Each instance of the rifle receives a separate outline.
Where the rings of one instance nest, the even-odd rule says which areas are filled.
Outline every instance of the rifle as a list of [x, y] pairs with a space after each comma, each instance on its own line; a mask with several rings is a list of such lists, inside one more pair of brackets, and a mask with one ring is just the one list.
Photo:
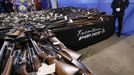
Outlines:
[[26, 69], [27, 59], [26, 61], [27, 51], [24, 49], [22, 58], [20, 66], [18, 70], [18, 74], [21, 75], [36, 75], [36, 73], [34, 72], [28, 73]]
[[[46, 57], [50, 62], [49, 63], [51, 62], [52, 65], [52, 62], [54, 63], [56, 63], [56, 68], [57, 66], [56, 70], [57, 68], [56, 74], [57, 72], [57, 75], [74, 75], [74, 73], [78, 72], [79, 69], [75, 67], [68, 64], [62, 63], [58, 61], [56, 61], [56, 58], [54, 62], [52, 61], [51, 61], [51, 57], [50, 59], [47, 55], [47, 58], [46, 56], [42, 56], [45, 58]], [[38, 46], [34, 40], [30, 39], [31, 42], [33, 46], [36, 50], [37, 52], [39, 52], [37, 50], [41, 50]], [[66, 69], [67, 68], [71, 69], [70, 70], [69, 72], [66, 72]], [[67, 67], [65, 68], [63, 66]], [[37, 55], [38, 54], [40, 53], [37, 53]], [[53, 57], [53, 59], [54, 59], [54, 58]], [[62, 73], [63, 74], [61, 74], [61, 73]]]
[[36, 71], [40, 68], [38, 67], [41, 67], [41, 64], [39, 59], [36, 55], [34, 49], [33, 51], [33, 47], [32, 49], [29, 44], [27, 44], [30, 56], [31, 56], [32, 60], [31, 59], [32, 63], [33, 64], [30, 64], [34, 66], [34, 70]]
[[46, 54], [40, 49], [36, 43], [30, 36], [29, 32], [26, 32], [26, 34], [31, 45], [32, 46], [35, 53], [35, 54], [41, 58], [47, 57], [46, 56]]
[[0, 51], [0, 75], [2, 73], [3, 69], [2, 68], [5, 56], [5, 55], [7, 52], [6, 47], [8, 46], [9, 42], [7, 41], [5, 41]]
[[13, 42], [14, 38], [6, 37], [4, 39], [4, 44], [3, 44], [1, 49], [0, 52], [0, 75], [2, 73], [3, 69], [2, 70], [3, 66], [2, 68], [3, 65], [6, 60], [3, 58], [6, 58], [6, 54], [8, 50], [7, 49], [8, 46], [10, 42]]
[[33, 54], [31, 50], [32, 50], [32, 47], [31, 49], [27, 43], [28, 53], [28, 58], [29, 64], [28, 62], [30, 69], [28, 70], [33, 71], [35, 72], [36, 70], [35, 65], [33, 61], [33, 57], [32, 54]]
[[[4, 59], [3, 59], [5, 56], [4, 54], [6, 54], [7, 50], [5, 50], [6, 48], [9, 45], [10, 42], [13, 42], [16, 37], [19, 36], [21, 32], [20, 31], [16, 31], [15, 33], [7, 34], [7, 36], [4, 38], [5, 41], [4, 42], [3, 46], [2, 47], [0, 51], [0, 61], [1, 63], [0, 63], [0, 67], [2, 67], [4, 61]], [[0, 73], [2, 73], [2, 68], [0, 68]], [[15, 33], [17, 33], [15, 34]], [[11, 36], [10, 35], [11, 35]]]
[[61, 48], [59, 49], [62, 50], [68, 53], [72, 58], [76, 60], [81, 60], [79, 59], [83, 57], [83, 55], [79, 53], [77, 53], [74, 51], [68, 48], [66, 48], [64, 44], [59, 41], [56, 37], [52, 37], [50, 40], [53, 44]]
[[12, 46], [10, 56], [8, 60], [4, 70], [2, 74], [3, 75], [10, 75], [12, 70], [14, 59], [15, 54], [14, 53], [14, 48], [15, 44], [12, 44]]
[[60, 55], [67, 61], [79, 68], [83, 73], [83, 74], [88, 75], [92, 75], [90, 70], [84, 65], [78, 61], [72, 58], [67, 52], [63, 51], [62, 51], [58, 49], [52, 44], [46, 40], [47, 43], [52, 47], [53, 47], [53, 51], [54, 51], [58, 54]]
[[61, 49], [63, 51], [68, 53], [73, 59], [78, 60], [83, 56], [79, 53], [77, 53], [65, 47], [64, 44], [61, 43], [54, 35], [54, 34], [49, 31], [47, 32], [45, 32], [42, 34], [40, 39], [43, 41], [47, 40], [45, 39], [50, 39], [48, 40], [54, 44], [54, 45], [58, 45]]
[[17, 49], [19, 50], [15, 50], [14, 53], [16, 53], [16, 54], [14, 58], [13, 67], [11, 74], [12, 75], [16, 75], [18, 70], [20, 66], [19, 67], [20, 60], [20, 58], [19, 60], [22, 50], [23, 49]]

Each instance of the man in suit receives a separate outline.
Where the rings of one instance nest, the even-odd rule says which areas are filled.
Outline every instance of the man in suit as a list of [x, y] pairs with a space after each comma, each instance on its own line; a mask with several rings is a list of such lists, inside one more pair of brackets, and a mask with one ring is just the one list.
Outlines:
[[113, 10], [112, 14], [114, 15], [114, 23], [117, 18], [118, 18], [118, 29], [117, 36], [120, 37], [122, 29], [122, 23], [125, 10], [128, 6], [129, 4], [129, 0], [113, 0], [111, 6], [111, 7]]

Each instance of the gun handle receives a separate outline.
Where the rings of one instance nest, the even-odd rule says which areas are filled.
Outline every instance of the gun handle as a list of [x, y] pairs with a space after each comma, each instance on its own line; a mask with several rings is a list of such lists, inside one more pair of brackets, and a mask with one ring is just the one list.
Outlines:
[[15, 38], [16, 37], [20, 35], [22, 31], [21, 30], [17, 30], [17, 31], [11, 34], [7, 34], [7, 36]]
[[36, 75], [36, 73], [34, 72], [28, 73], [26, 70], [26, 63], [22, 63], [18, 71], [18, 74], [21, 75]]
[[61, 43], [62, 44], [58, 44], [58, 47], [59, 45], [61, 49], [69, 54], [73, 59], [78, 60], [83, 56], [82, 54], [74, 52], [74, 51], [67, 48]]
[[43, 58], [47, 57], [47, 54], [42, 51], [40, 51], [38, 55], [41, 59], [45, 59]]
[[33, 57], [33, 61], [35, 68], [36, 72], [41, 66], [41, 63], [39, 59], [35, 54]]
[[47, 60], [48, 64], [52, 64], [55, 63], [56, 65], [56, 73], [55, 71], [56, 75], [75, 75], [79, 70], [79, 68], [73, 66], [66, 63], [64, 63], [60, 61], [58, 61], [58, 60], [53, 58], [52, 56], [48, 56], [46, 59], [46, 62]]
[[6, 66], [2, 74], [3, 75], [10, 75], [12, 69], [13, 63], [13, 56], [10, 56], [10, 57], [7, 62]]

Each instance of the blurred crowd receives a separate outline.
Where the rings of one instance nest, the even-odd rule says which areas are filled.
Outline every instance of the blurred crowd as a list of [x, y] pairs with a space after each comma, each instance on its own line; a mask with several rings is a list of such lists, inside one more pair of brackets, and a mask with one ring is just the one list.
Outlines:
[[17, 12], [22, 11], [20, 12], [34, 11], [42, 10], [42, 0], [0, 0], [0, 12], [8, 13], [13, 12]]

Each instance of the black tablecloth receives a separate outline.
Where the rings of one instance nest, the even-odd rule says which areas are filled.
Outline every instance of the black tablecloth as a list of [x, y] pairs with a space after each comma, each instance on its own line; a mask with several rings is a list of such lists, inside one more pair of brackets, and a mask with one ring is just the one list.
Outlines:
[[65, 46], [66, 46], [71, 49], [76, 50], [80, 49], [85, 47], [96, 43], [106, 39], [112, 35], [113, 35], [115, 26], [113, 21], [112, 20], [110, 21], [102, 21], [104, 22], [97, 23], [93, 25], [88, 25], [84, 26], [80, 27], [82, 26], [78, 27], [79, 26], [73, 27], [54, 30], [53, 31], [56, 35], [59, 40], [65, 44]]

